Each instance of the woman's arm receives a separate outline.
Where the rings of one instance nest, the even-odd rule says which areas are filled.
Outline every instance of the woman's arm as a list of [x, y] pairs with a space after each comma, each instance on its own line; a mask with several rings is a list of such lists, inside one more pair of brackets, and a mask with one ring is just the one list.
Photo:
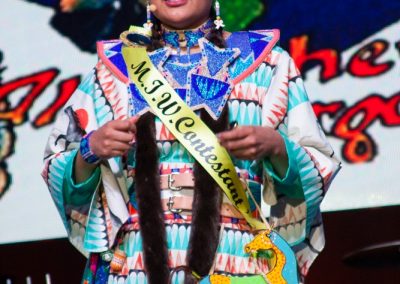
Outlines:
[[[93, 132], [89, 139], [89, 146], [93, 154], [102, 160], [106, 160], [110, 158], [124, 155], [130, 148], [135, 138], [136, 130], [136, 123], [139, 117], [133, 117], [125, 120], [116, 120], [108, 122], [97, 130]], [[74, 164], [74, 179], [77, 184], [81, 183], [87, 180], [93, 173], [97, 166], [98, 165], [86, 162], [78, 150]]]

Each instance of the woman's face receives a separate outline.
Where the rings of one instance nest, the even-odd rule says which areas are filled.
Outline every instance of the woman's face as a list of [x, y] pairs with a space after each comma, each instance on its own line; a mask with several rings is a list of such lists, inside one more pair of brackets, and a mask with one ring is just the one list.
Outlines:
[[151, 4], [156, 5], [156, 11], [154, 11], [154, 14], [163, 24], [175, 29], [189, 29], [197, 27], [207, 20], [209, 15], [212, 3], [212, 0], [151, 0]]

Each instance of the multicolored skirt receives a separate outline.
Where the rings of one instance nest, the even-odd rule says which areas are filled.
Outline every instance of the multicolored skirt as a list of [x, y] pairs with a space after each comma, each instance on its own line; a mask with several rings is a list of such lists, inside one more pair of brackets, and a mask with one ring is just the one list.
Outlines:
[[[142, 239], [139, 227], [137, 216], [130, 218], [128, 223], [124, 225], [118, 241], [118, 246], [126, 255], [126, 259], [120, 272], [113, 271], [110, 267], [110, 262], [103, 259], [100, 254], [96, 253], [91, 254], [86, 265], [82, 284], [146, 284], [147, 280], [144, 265], [142, 246]], [[212, 269], [213, 273], [219, 273], [229, 275], [247, 275], [264, 273], [268, 272], [268, 263], [265, 258], [259, 259], [254, 258], [244, 252], [244, 246], [253, 239], [253, 235], [250, 231], [250, 228], [244, 219], [230, 218], [221, 216], [221, 225], [220, 240], [215, 259], [214, 266]], [[171, 270], [178, 266], [186, 265], [186, 255], [190, 237], [191, 227], [191, 215], [184, 216], [177, 214], [165, 214], [165, 225], [169, 255], [169, 266]], [[181, 271], [174, 274], [172, 283], [177, 284], [183, 283], [184, 279], [184, 272]]]

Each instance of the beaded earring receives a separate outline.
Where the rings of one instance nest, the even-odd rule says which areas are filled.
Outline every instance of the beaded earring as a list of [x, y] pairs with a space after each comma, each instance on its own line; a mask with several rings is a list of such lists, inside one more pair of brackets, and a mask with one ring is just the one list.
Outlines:
[[221, 28], [225, 27], [224, 23], [221, 17], [220, 16], [220, 5], [218, 0], [216, 0], [215, 3], [216, 20], [214, 22], [215, 25], [217, 30]]
[[151, 8], [150, 1], [148, 1], [146, 7], [147, 16], [147, 20], [145, 24], [143, 26], [146, 30], [151, 31], [151, 30], [153, 26], [153, 24], [151, 20]]

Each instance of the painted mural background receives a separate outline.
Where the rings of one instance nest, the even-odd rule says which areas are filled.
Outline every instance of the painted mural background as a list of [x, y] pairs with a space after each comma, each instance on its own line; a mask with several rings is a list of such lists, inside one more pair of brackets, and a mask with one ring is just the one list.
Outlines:
[[[221, 0], [223, 15], [231, 30], [246, 28], [252, 29], [281, 28], [281, 45], [290, 52], [303, 74], [317, 117], [343, 162], [343, 169], [335, 181], [323, 204], [323, 210], [342, 210], [400, 204], [400, 191], [397, 179], [400, 172], [400, 39], [400, 2], [396, 0], [366, 0], [362, 1], [348, 0], [311, 0], [303, 1], [281, 0], [266, 1], [258, 0]], [[0, 5], [0, 227], [0, 243], [62, 237], [66, 235], [46, 187], [40, 176], [42, 155], [51, 124], [82, 78], [97, 61], [94, 52], [96, 40], [116, 37], [131, 24], [143, 23], [143, 5], [136, 0], [119, 0], [87, 1], [87, 5], [80, 7], [69, 13], [60, 12], [58, 0], [1, 0]]]

